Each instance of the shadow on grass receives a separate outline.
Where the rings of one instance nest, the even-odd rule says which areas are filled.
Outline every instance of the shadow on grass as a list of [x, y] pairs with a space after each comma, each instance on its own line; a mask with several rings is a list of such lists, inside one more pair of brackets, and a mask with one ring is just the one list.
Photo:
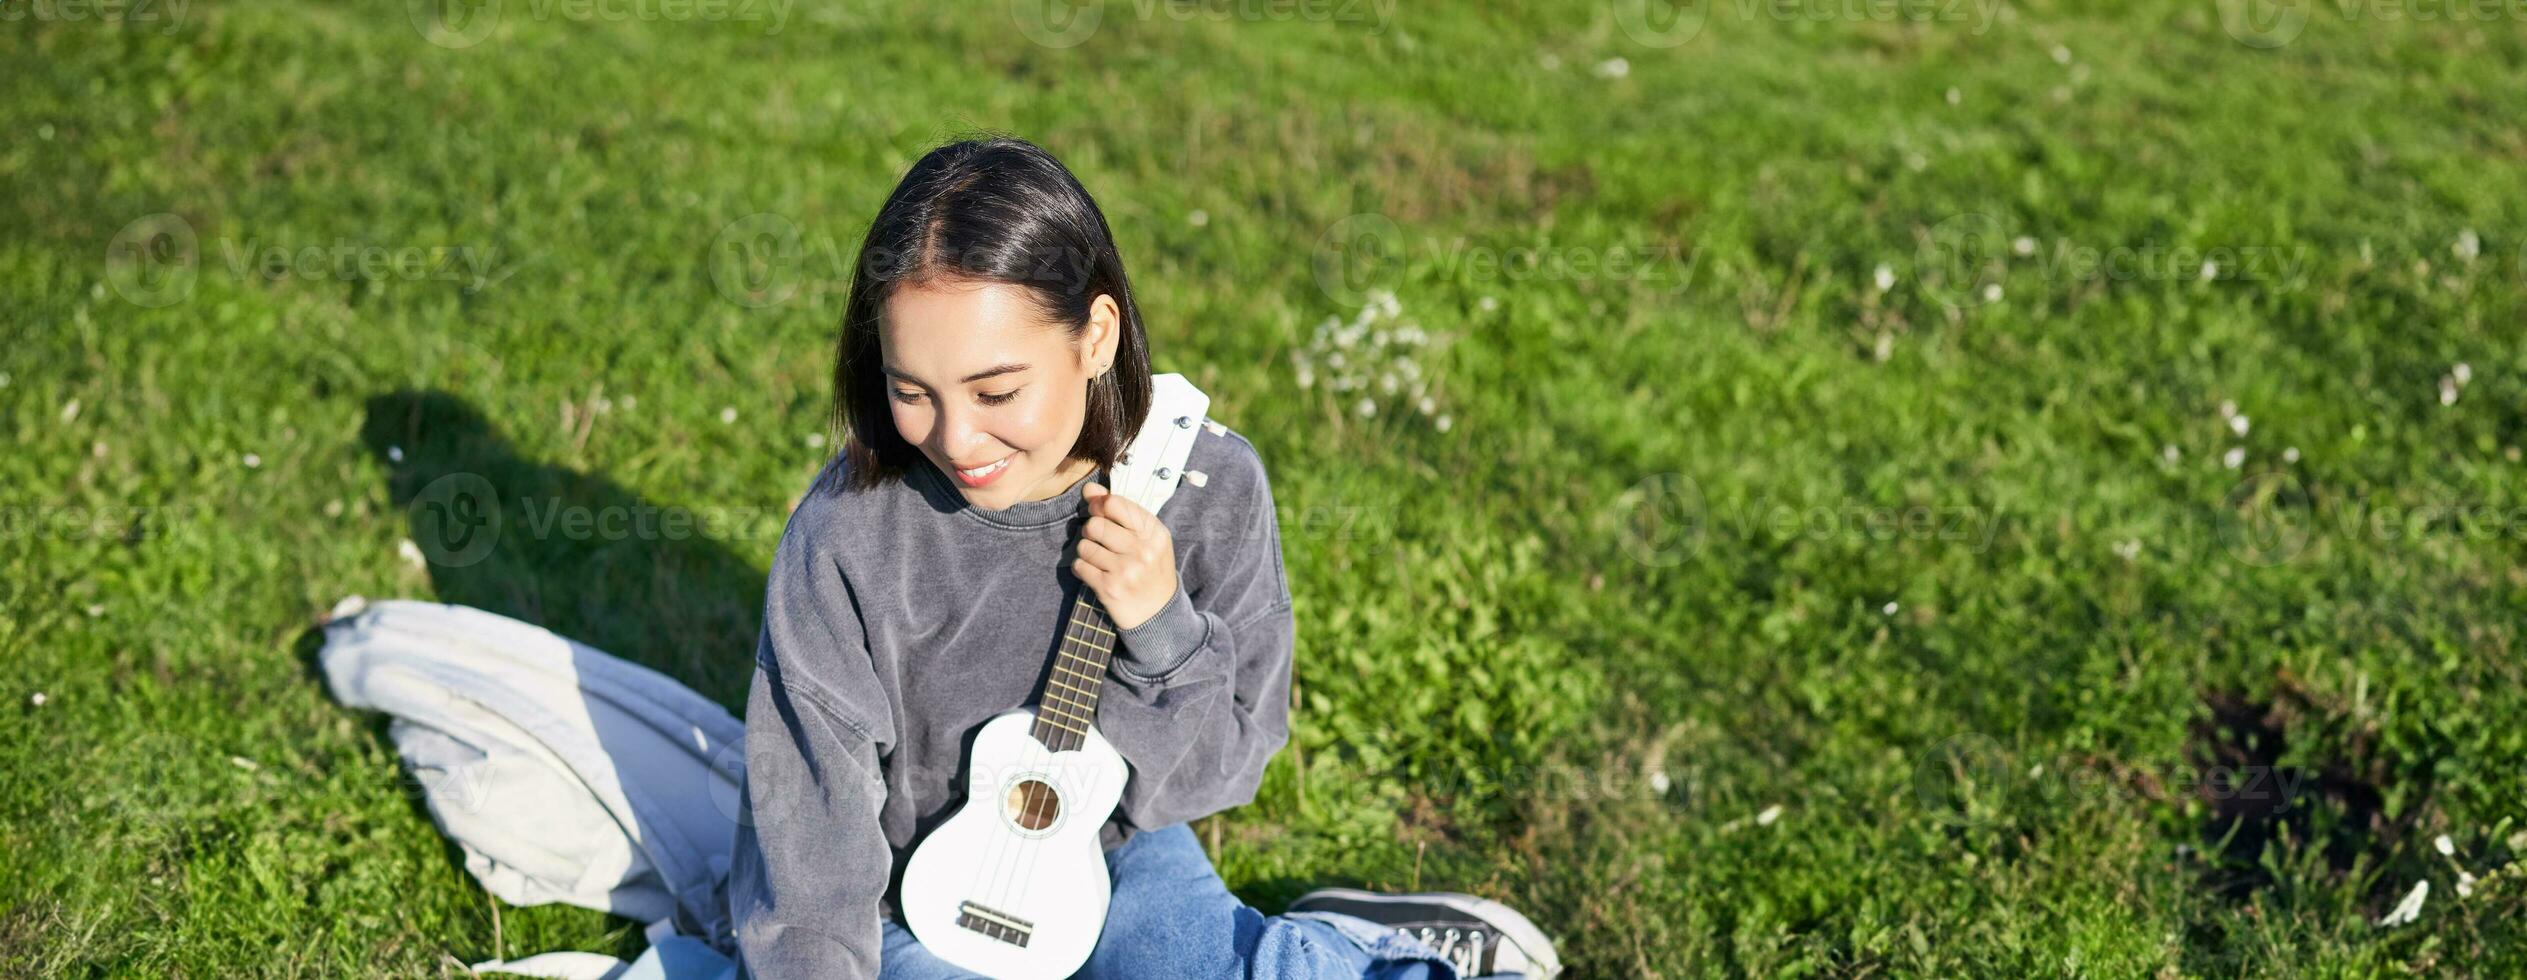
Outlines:
[[607, 478], [527, 460], [470, 405], [441, 391], [401, 391], [369, 398], [361, 440], [388, 470], [390, 497], [409, 523], [409, 536], [424, 553], [437, 601], [485, 610], [535, 624], [665, 674], [741, 714], [766, 584], [765, 574], [722, 543], [728, 533], [779, 535], [785, 515], [709, 513], [650, 501]]
[[[727, 545], [733, 534], [780, 534], [786, 514], [745, 514], [741, 520], [653, 503], [610, 479], [526, 459], [478, 410], [444, 391], [397, 391], [368, 399], [361, 443], [386, 468], [389, 493], [430, 573], [433, 601], [485, 610], [547, 629], [666, 675], [742, 717], [766, 576]], [[591, 694], [588, 708], [602, 755], [653, 753], [651, 742], [622, 737], [628, 729]], [[637, 922], [610, 916], [606, 952], [630, 960], [648, 945]], [[296, 649], [316, 684], [325, 684], [320, 656], [326, 637], [320, 625], [301, 636]], [[399, 766], [400, 781], [417, 818], [433, 823], [429, 787]], [[395, 748], [389, 713], [369, 712], [365, 720], [379, 744]], [[466, 877], [466, 851], [442, 833], [447, 873]], [[687, 791], [657, 782], [654, 772], [645, 784], [652, 795]], [[659, 829], [642, 827], [638, 839], [656, 839]], [[690, 789], [707, 792], [707, 779]]]

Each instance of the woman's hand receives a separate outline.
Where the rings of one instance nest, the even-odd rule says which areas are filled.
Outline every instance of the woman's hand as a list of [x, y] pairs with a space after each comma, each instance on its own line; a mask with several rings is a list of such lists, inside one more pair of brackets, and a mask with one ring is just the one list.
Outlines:
[[1178, 589], [1177, 563], [1171, 536], [1166, 526], [1145, 508], [1092, 482], [1084, 490], [1089, 518], [1081, 532], [1072, 572], [1094, 591], [1118, 629], [1128, 630], [1143, 624], [1164, 608]]

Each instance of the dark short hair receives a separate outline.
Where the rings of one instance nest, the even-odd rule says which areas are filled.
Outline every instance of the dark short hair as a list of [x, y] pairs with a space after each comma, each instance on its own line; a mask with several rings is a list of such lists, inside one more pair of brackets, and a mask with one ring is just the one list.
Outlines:
[[1086, 421], [1069, 455], [1110, 468], [1135, 434], [1151, 400], [1151, 379], [1143, 325], [1117, 248], [1101, 210], [1069, 170], [1044, 149], [1016, 137], [993, 135], [950, 142], [926, 153], [898, 182], [870, 226], [856, 260], [836, 353], [832, 426], [840, 433], [849, 487], [866, 489], [903, 476], [908, 467], [928, 464], [893, 427], [882, 362], [879, 313], [898, 285], [942, 282], [999, 283], [1023, 286], [1042, 316], [1077, 335], [1085, 329], [1094, 297], [1112, 295], [1120, 310], [1120, 337], [1111, 368], [1088, 385]]

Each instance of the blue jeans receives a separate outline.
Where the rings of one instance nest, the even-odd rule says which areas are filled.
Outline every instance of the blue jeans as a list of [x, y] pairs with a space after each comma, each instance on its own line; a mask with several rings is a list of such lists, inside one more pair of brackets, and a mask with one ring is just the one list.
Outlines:
[[[1306, 912], [1266, 917], [1228, 891], [1188, 827], [1182, 823], [1136, 834], [1106, 855], [1114, 887], [1108, 918], [1093, 953], [1076, 976], [1087, 978], [1376, 978], [1380, 980], [1456, 980], [1456, 971], [1424, 944], [1353, 916]], [[900, 923], [884, 920], [880, 980], [943, 980], [973, 976], [931, 955]]]

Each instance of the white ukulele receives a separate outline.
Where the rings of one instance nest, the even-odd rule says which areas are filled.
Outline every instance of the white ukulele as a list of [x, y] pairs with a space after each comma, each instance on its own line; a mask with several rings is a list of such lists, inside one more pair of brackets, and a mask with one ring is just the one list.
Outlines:
[[[968, 753], [965, 803], [918, 844], [906, 865], [898, 906], [906, 925], [928, 951], [957, 967], [1006, 980], [1056, 980], [1070, 975], [1089, 957], [1103, 928], [1112, 893], [1099, 832], [1119, 803], [1129, 772], [1126, 762], [1092, 726], [1116, 637], [1115, 625], [1089, 589], [1081, 587], [1037, 705], [1004, 713], [981, 726]], [[1210, 399], [1177, 373], [1155, 376], [1150, 413], [1109, 475], [1110, 490], [1155, 513], [1174, 495]]]

